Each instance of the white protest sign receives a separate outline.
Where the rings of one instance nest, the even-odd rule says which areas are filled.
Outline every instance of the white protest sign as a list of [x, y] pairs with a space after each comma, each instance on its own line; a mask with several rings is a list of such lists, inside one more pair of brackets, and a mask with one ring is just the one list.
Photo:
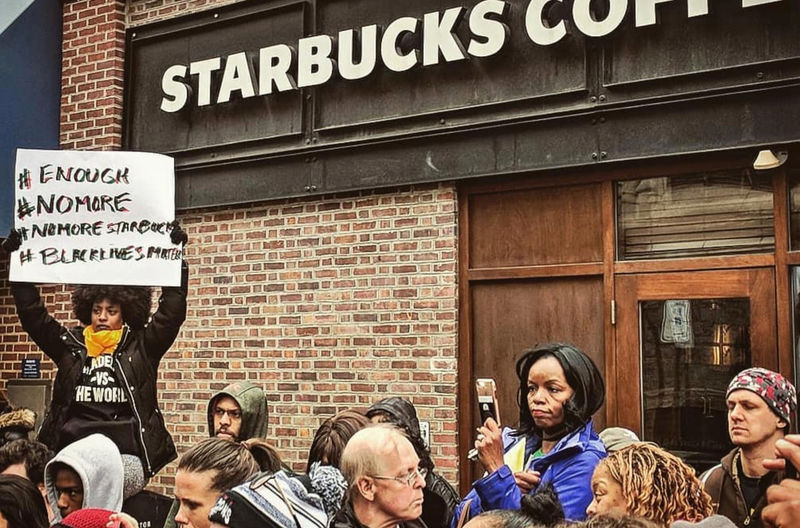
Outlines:
[[179, 286], [182, 246], [170, 243], [170, 224], [174, 219], [174, 161], [170, 157], [151, 153], [108, 151], [59, 151], [18, 149], [15, 170], [15, 226], [22, 238], [21, 248], [11, 255], [10, 281], [50, 283]]

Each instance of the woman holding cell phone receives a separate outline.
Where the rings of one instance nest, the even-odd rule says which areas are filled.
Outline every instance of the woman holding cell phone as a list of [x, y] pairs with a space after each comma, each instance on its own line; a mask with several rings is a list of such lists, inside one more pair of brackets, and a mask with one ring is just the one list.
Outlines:
[[487, 474], [473, 484], [473, 488], [454, 513], [453, 527], [457, 525], [463, 509], [470, 508], [463, 520], [481, 512], [497, 509], [519, 509], [521, 496], [549, 483], [555, 489], [567, 520], [581, 520], [585, 518], [585, 510], [592, 500], [591, 479], [595, 467], [606, 454], [604, 447], [593, 427], [591, 417], [603, 404], [605, 387], [601, 374], [589, 356], [571, 344], [549, 343], [526, 351], [515, 366], [520, 385], [518, 393], [519, 425], [517, 430], [501, 428], [494, 419], [488, 417], [478, 431], [475, 447]]

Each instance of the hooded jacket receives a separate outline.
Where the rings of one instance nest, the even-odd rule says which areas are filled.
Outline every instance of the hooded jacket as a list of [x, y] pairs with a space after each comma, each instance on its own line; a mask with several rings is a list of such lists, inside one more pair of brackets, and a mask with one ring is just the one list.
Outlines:
[[[527, 468], [541, 473], [540, 487], [550, 482], [557, 493], [567, 520], [573, 521], [586, 519], [586, 510], [592, 499], [591, 478], [596, 466], [606, 455], [605, 447], [595, 431], [591, 422], [562, 438], [549, 453], [532, 461]], [[526, 462], [540, 441], [534, 437], [519, 437], [512, 435], [512, 430], [504, 428], [503, 435], [505, 465], [473, 483], [473, 488], [455, 510], [451, 526], [456, 527], [462, 509], [469, 505], [468, 519], [484, 511], [500, 509], [520, 509], [522, 495], [514, 480], [513, 472], [524, 470]]]
[[737, 447], [722, 458], [721, 463], [702, 474], [700, 478], [705, 490], [711, 497], [715, 513], [726, 517], [734, 522], [738, 527], [757, 528], [762, 527], [761, 511], [767, 505], [766, 496], [766, 490], [770, 485], [779, 483], [784, 477], [784, 472], [769, 472], [761, 478], [759, 485], [760, 492], [751, 511], [748, 512], [742, 492], [736, 462], [736, 455], [741, 449]]
[[[207, 414], [209, 437], [214, 437], [214, 420], [213, 411], [217, 400], [222, 396], [228, 396], [235, 400], [242, 412], [242, 423], [238, 441], [243, 441], [252, 438], [262, 438], [266, 437], [268, 425], [268, 410], [266, 400], [266, 396], [261, 388], [247, 381], [242, 381], [230, 384], [212, 396], [208, 403]], [[174, 501], [162, 528], [176, 528], [175, 518], [179, 510], [179, 505], [177, 501]]]
[[115, 444], [105, 436], [98, 434], [93, 434], [67, 446], [57, 454], [45, 467], [45, 485], [48, 499], [55, 517], [53, 522], [58, 522], [62, 519], [58, 506], [58, 496], [55, 489], [56, 472], [52, 466], [57, 463], [65, 464], [78, 474], [83, 486], [83, 508], [98, 508], [119, 511], [122, 505], [124, 474], [121, 456]]
[[459, 496], [449, 483], [444, 478], [433, 471], [434, 465], [429, 453], [422, 439], [419, 421], [413, 404], [408, 400], [398, 397], [388, 397], [372, 405], [365, 414], [369, 418], [381, 413], [389, 416], [391, 421], [403, 427], [405, 431], [415, 448], [423, 466], [428, 470], [425, 480], [427, 485], [423, 489], [423, 510], [420, 518], [428, 528], [447, 528], [451, 523], [453, 512], [459, 502]]
[[[188, 281], [188, 268], [184, 261], [180, 287], [163, 287], [157, 310], [143, 329], [131, 330], [125, 327], [121, 340], [113, 354], [115, 375], [126, 394], [137, 429], [135, 440], [139, 446], [145, 477], [151, 477], [177, 456], [175, 445], [165, 426], [164, 420], [158, 407], [157, 392], [157, 370], [161, 359], [175, 340], [186, 317]], [[57, 366], [52, 399], [38, 435], [38, 440], [54, 450], [58, 450], [62, 442], [61, 435], [75, 397], [75, 391], [88, 353], [84, 342], [83, 327], [66, 328], [49, 315], [34, 284], [15, 282], [10, 284], [22, 327], [38, 346]]]
[[207, 409], [207, 418], [210, 438], [214, 436], [214, 417], [213, 413], [216, 402], [221, 396], [228, 396], [235, 400], [242, 412], [242, 420], [240, 433], [237, 440], [241, 441], [253, 438], [266, 438], [268, 426], [268, 411], [266, 397], [261, 388], [247, 381], [242, 381], [230, 384], [215, 394], [209, 401]]

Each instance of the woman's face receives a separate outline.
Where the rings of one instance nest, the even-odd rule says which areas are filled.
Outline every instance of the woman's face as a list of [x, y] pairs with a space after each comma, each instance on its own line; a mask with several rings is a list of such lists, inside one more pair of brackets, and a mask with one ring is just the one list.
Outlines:
[[91, 318], [91, 325], [94, 332], [109, 330], [117, 330], [121, 329], [123, 325], [121, 305], [112, 302], [108, 299], [102, 299], [93, 303]]
[[593, 496], [593, 500], [587, 508], [586, 512], [588, 516], [600, 515], [615, 516], [622, 516], [627, 514], [627, 506], [623, 494], [622, 486], [609, 474], [604, 464], [600, 464], [596, 469], [591, 480], [591, 487]]
[[551, 429], [562, 424], [564, 420], [563, 406], [575, 393], [566, 381], [564, 372], [558, 360], [552, 356], [546, 356], [536, 361], [531, 367], [528, 373], [527, 386], [527, 396], [528, 408], [537, 427], [543, 430]]

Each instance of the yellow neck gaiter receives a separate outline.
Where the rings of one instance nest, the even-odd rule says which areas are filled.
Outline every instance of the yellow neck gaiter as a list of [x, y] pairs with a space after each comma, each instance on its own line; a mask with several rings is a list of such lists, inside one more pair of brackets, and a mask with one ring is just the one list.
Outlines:
[[85, 342], [89, 356], [94, 358], [102, 354], [112, 353], [120, 340], [122, 335], [122, 329], [116, 330], [103, 330], [98, 332], [94, 332], [91, 327], [86, 327], [83, 331]]

